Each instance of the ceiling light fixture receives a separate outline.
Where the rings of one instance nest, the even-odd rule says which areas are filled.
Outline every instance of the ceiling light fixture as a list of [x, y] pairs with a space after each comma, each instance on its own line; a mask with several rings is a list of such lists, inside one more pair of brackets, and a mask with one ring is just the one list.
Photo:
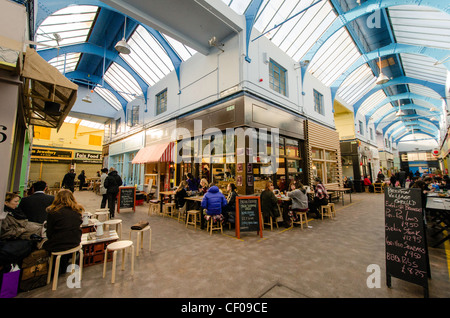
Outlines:
[[379, 65], [380, 73], [376, 81], [376, 84], [379, 85], [387, 83], [390, 79], [385, 75], [382, 72], [381, 61], [381, 57], [379, 57]]
[[401, 105], [399, 105], [399, 110], [396, 114], [396, 117], [405, 116], [405, 114], [401, 109]]
[[[86, 96], [82, 99], [82, 101], [88, 103], [92, 103], [92, 101], [90, 97], [89, 90], [89, 82], [88, 85], [88, 92]], [[92, 90], [91, 92], [93, 92]]]
[[115, 44], [115, 49], [120, 53], [125, 54], [129, 54], [131, 53], [131, 49], [127, 42], [126, 41], [125, 37], [126, 33], [126, 15], [125, 17], [124, 30], [124, 34], [122, 40], [118, 41], [116, 45]]

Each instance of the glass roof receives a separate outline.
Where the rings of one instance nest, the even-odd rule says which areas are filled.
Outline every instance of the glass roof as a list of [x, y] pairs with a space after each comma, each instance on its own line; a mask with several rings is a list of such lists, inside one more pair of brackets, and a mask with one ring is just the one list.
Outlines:
[[84, 120], [68, 116], [67, 115], [64, 121], [64, 122], [69, 123], [75, 124], [78, 123], [83, 126], [84, 126], [101, 130], [103, 130], [105, 125], [100, 123], [92, 122], [93, 121]]
[[[39, 27], [36, 33], [36, 41], [43, 44], [37, 46], [37, 50], [54, 47], [70, 45], [87, 42], [92, 28], [99, 10], [97, 6], [80, 6], [74, 5], [58, 11], [47, 18]], [[172, 62], [160, 43], [142, 26], [138, 25], [127, 42], [132, 49], [129, 55], [120, 54], [120, 56], [150, 87], [174, 70]], [[103, 79], [109, 85], [128, 102], [133, 100], [144, 93], [134, 77], [121, 66], [113, 62], [104, 73]], [[62, 73], [67, 73], [76, 70], [81, 57], [83, 53], [71, 53], [59, 55], [48, 62], [54, 66]], [[196, 51], [166, 35], [162, 35], [182, 61], [189, 59]], [[93, 90], [117, 110], [122, 109], [122, 105], [114, 94], [104, 87], [97, 86]]]

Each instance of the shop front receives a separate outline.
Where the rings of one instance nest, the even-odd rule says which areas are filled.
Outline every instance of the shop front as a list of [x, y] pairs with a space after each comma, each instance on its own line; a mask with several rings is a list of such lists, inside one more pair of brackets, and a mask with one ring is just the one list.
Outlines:
[[275, 188], [285, 191], [292, 180], [299, 180], [303, 183], [307, 183], [304, 132], [304, 119], [245, 93], [235, 98], [184, 117], [177, 120], [177, 145], [175, 158], [177, 181], [185, 180], [188, 174], [192, 174], [197, 179], [205, 178], [208, 182], [218, 186], [222, 192], [226, 192], [227, 184], [232, 183], [236, 184], [239, 194], [254, 194], [263, 191], [268, 180], [274, 183]]
[[70, 169], [74, 169], [77, 176], [84, 170], [87, 178], [94, 180], [98, 177], [97, 173], [102, 169], [102, 158], [101, 153], [97, 152], [68, 149], [33, 147], [31, 151], [31, 160], [28, 178], [28, 188], [33, 183], [40, 180], [45, 181], [50, 188], [60, 188], [63, 177]]

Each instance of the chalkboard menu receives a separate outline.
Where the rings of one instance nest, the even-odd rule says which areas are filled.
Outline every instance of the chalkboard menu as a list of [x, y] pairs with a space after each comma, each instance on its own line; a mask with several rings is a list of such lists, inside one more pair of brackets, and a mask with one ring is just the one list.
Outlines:
[[120, 209], [125, 209], [129, 208], [133, 209], [134, 212], [135, 210], [136, 192], [136, 188], [134, 187], [119, 187], [118, 201], [118, 205], [117, 209], [118, 213], [120, 213]]
[[245, 196], [241, 197], [237, 196], [236, 199], [236, 219], [235, 224], [236, 234], [237, 238], [240, 238], [240, 232], [257, 231], [262, 239], [262, 220], [261, 213], [260, 198], [256, 196]]
[[386, 268], [387, 286], [391, 288], [391, 277], [395, 277], [424, 287], [424, 295], [428, 298], [428, 284], [429, 266], [428, 253], [425, 233], [424, 228], [424, 217], [422, 209], [421, 196], [421, 189], [392, 188], [390, 187], [385, 189], [385, 238]]

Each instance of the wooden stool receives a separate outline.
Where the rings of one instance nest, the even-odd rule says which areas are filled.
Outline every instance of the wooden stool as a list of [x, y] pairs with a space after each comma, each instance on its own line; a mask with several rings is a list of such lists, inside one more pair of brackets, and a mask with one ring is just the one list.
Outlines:
[[115, 229], [120, 239], [122, 236], [122, 220], [120, 219], [114, 219], [112, 220], [108, 220], [103, 223], [104, 225], [108, 225], [108, 230], [110, 225], [115, 225]]
[[[326, 204], [328, 205], [322, 205], [321, 208], [322, 221], [324, 216], [329, 216], [327, 217], [333, 218], [333, 217], [330, 204]], [[325, 212], [326, 209], [326, 214]]]
[[275, 222], [271, 216], [269, 217], [269, 221], [264, 223], [264, 225], [269, 225], [271, 229], [272, 232], [273, 229], [273, 223], [275, 223], [278, 230], [278, 223], [276, 221]]
[[296, 224], [300, 224], [301, 226], [302, 231], [303, 229], [303, 217], [305, 218], [305, 222], [307, 227], [308, 227], [308, 222], [307, 213], [306, 211], [302, 212], [298, 211], [293, 211], [293, 213], [300, 216], [300, 221], [293, 221], [292, 223], [292, 227], [294, 223]]
[[180, 222], [180, 218], [181, 219], [185, 220], [186, 218], [186, 202], [183, 207], [178, 209], [178, 222]]
[[115, 273], [117, 253], [118, 250], [122, 250], [122, 264], [121, 269], [124, 270], [125, 252], [126, 249], [131, 247], [132, 252], [131, 253], [131, 275], [134, 275], [134, 246], [132, 241], [128, 240], [121, 240], [123, 241], [118, 241], [110, 244], [106, 247], [104, 256], [103, 277], [104, 278], [105, 278], [106, 272], [107, 254], [109, 251], [113, 251], [112, 277], [111, 283], [115, 283]]
[[143, 239], [144, 233], [145, 231], [149, 231], [149, 247], [148, 249], [150, 253], [151, 249], [151, 229], [150, 225], [147, 225], [146, 227], [140, 230], [137, 230], [131, 229], [130, 234], [130, 240], [132, 239], [131, 237], [133, 232], [135, 232], [137, 233], [136, 256], [139, 256], [139, 250], [142, 249], [143, 249]]
[[337, 217], [336, 216], [335, 204], [333, 203], [329, 203], [328, 205], [330, 206], [330, 210], [333, 217]]
[[175, 209], [175, 203], [165, 203], [163, 206], [163, 218], [166, 214], [172, 216], [173, 216], [173, 213]]
[[[200, 216], [200, 211], [198, 210], [190, 210], [188, 211], [187, 211], [186, 228], [189, 224], [194, 226], [196, 230], [197, 222], [197, 221], [201, 221], [199, 220]], [[196, 217], [199, 216], [198, 218]], [[192, 217], [192, 221], [191, 219]]]
[[101, 221], [101, 220], [100, 219], [101, 218], [105, 220], [102, 220], [102, 221], [106, 221], [109, 220], [109, 214], [110, 216], [109, 210], [105, 211], [96, 211], [94, 215], [97, 220]]
[[[83, 251], [81, 243], [80, 245], [74, 248], [64, 251], [57, 252], [53, 252], [51, 253], [51, 257], [49, 259], [49, 266], [47, 280], [47, 284], [50, 284], [53, 262], [53, 256], [56, 256], [56, 260], [55, 265], [53, 281], [52, 290], [56, 290], [57, 289], [57, 285], [59, 272], [60, 261], [61, 255], [72, 254], [72, 265], [76, 264], [75, 263], [76, 257], [76, 252], [80, 252], [79, 267], [79, 280], [81, 281], [82, 277], [83, 261]], [[73, 273], [73, 268], [72, 271]]]
[[210, 219], [207, 224], [207, 231], [211, 232], [210, 233], [210, 235], [212, 235], [212, 231], [215, 230], [220, 230], [223, 235], [223, 230], [222, 221], [220, 220], [217, 221], [215, 227], [214, 224], [213, 218], [214, 217], [210, 216]]
[[160, 206], [160, 202], [155, 200], [151, 200], [149, 203], [149, 207], [148, 214], [149, 216], [153, 214], [157, 215], [159, 214]]

